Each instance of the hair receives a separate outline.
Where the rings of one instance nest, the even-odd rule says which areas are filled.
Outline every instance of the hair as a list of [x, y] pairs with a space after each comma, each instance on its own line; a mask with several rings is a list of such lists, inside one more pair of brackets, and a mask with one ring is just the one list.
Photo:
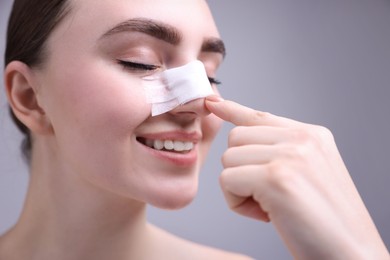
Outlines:
[[[14, 0], [10, 16], [8, 23], [6, 45], [5, 58], [5, 67], [11, 62], [15, 60], [20, 61], [32, 68], [37, 68], [43, 66], [47, 53], [46, 42], [52, 31], [67, 14], [69, 10], [68, 0]], [[10, 107], [8, 107], [13, 121], [24, 136], [21, 146], [22, 152], [27, 161], [31, 160], [32, 140], [30, 130], [21, 122], [17, 118]]]

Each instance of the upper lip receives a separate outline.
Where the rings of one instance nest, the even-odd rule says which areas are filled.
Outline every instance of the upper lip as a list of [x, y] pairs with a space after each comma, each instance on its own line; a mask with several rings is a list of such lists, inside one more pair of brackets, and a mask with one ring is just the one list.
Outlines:
[[146, 139], [157, 140], [168, 140], [187, 141], [193, 142], [195, 143], [199, 141], [202, 137], [201, 133], [197, 131], [188, 132], [182, 131], [166, 131], [168, 132], [150, 133], [149, 133], [137, 135], [137, 137], [141, 137]]

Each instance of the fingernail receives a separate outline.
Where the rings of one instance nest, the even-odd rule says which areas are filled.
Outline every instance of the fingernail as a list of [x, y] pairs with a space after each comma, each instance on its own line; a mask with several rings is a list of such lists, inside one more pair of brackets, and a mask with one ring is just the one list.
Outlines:
[[216, 95], [210, 95], [212, 96], [207, 96], [206, 99], [207, 101], [214, 102], [220, 102], [225, 100], [220, 96]]

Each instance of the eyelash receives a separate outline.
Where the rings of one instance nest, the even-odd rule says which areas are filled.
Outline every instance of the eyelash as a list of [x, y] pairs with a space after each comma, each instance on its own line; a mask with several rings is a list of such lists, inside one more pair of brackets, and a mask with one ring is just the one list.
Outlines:
[[121, 60], [118, 60], [118, 63], [124, 67], [126, 69], [137, 71], [151, 71], [156, 70], [161, 67], [160, 66], [147, 64], [133, 62]]
[[[160, 68], [160, 66], [148, 64], [139, 63], [121, 60], [118, 60], [118, 63], [124, 67], [126, 69], [132, 70], [135, 71], [152, 71], [156, 70]], [[221, 83], [222, 82], [213, 77], [208, 77], [210, 84], [220, 85]]]
[[223, 83], [217, 79], [212, 77], [208, 77], [208, 79], [210, 83], [211, 84], [220, 85]]

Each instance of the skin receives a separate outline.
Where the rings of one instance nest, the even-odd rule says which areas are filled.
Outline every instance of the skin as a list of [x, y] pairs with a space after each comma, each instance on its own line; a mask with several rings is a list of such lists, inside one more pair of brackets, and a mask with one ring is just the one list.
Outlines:
[[[15, 114], [32, 131], [33, 143], [30, 185], [24, 209], [18, 223], [0, 239], [0, 259], [245, 259], [245, 257], [194, 244], [171, 235], [146, 223], [145, 204], [172, 209], [186, 206], [195, 196], [199, 171], [210, 145], [223, 119], [238, 126], [229, 135], [229, 147], [223, 157], [224, 170], [221, 176], [221, 186], [230, 207], [240, 214], [264, 221], [272, 221], [294, 257], [301, 259], [388, 259], [388, 253], [353, 184], [338, 152], [331, 133], [322, 127], [314, 126], [252, 110], [233, 102], [220, 100], [217, 96], [195, 100], [160, 116], [150, 118], [150, 105], [146, 103], [142, 90], [142, 77], [153, 72], [124, 69], [116, 60], [123, 59], [160, 66], [162, 69], [180, 66], [196, 59], [203, 61], [209, 76], [213, 76], [222, 59], [222, 54], [200, 51], [205, 39], [220, 37], [206, 3], [200, 0], [128, 1], [72, 0], [72, 11], [50, 36], [47, 46], [49, 54], [44, 67], [33, 69], [18, 61], [10, 62], [5, 71], [6, 90], [9, 102]], [[196, 162], [190, 165], [179, 165], [157, 157], [136, 140], [137, 137], [158, 134], [167, 131], [197, 132], [200, 137], [196, 145]], [[127, 20], [141, 17], [156, 20], [175, 27], [183, 35], [180, 44], [170, 44], [138, 32], [115, 34], [105, 37], [110, 29]], [[192, 21], [198, 21], [194, 27]]]
[[[182, 208], [193, 199], [197, 190], [199, 170], [222, 121], [208, 111], [204, 105], [204, 99], [195, 100], [157, 117], [151, 117], [151, 108], [144, 96], [142, 78], [165, 69], [180, 66], [197, 59], [204, 62], [208, 76], [213, 77], [223, 58], [222, 54], [208, 50], [202, 52], [202, 47], [207, 39], [217, 39], [219, 35], [206, 3], [201, 0], [181, 1], [177, 0], [151, 1], [118, 1], [70, 0], [71, 11], [50, 36], [47, 43], [48, 56], [42, 68], [30, 68], [18, 61], [11, 62], [6, 68], [5, 77], [9, 102], [16, 115], [32, 131], [33, 143], [30, 184], [23, 212], [18, 222], [0, 241], [0, 258], [13, 259], [186, 259], [190, 258], [239, 259], [244, 257], [194, 244], [173, 236], [147, 223], [145, 215], [146, 204], [169, 209]], [[137, 141], [137, 137], [166, 136], [167, 132], [174, 139], [196, 138], [191, 164], [178, 155], [155, 155], [155, 151]], [[138, 31], [113, 33], [113, 28], [130, 19], [144, 19], [175, 28], [181, 36], [181, 42], [168, 42]], [[118, 59], [157, 66], [155, 70], [127, 69], [118, 63]], [[193, 20], [199, 21], [196, 27], [192, 25]]]
[[222, 159], [224, 169], [220, 178], [221, 186], [230, 208], [240, 214], [266, 222], [271, 221], [294, 257], [298, 259], [389, 259], [389, 254], [377, 230], [354, 185], [338, 151], [331, 132], [322, 126], [310, 125], [248, 108], [230, 101], [224, 101], [217, 97], [210, 97], [206, 102], [208, 109], [217, 116], [236, 125], [229, 135], [228, 148]]

